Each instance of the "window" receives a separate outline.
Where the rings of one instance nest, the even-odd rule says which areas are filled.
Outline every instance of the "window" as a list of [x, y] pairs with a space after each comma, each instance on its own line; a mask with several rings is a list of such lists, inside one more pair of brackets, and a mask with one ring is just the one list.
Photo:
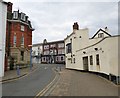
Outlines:
[[19, 12], [15, 11], [13, 13], [13, 19], [18, 19], [18, 13]]
[[72, 57], [71, 59], [71, 64], [72, 62]]
[[64, 60], [62, 56], [61, 59], [62, 62]]
[[71, 43], [68, 43], [66, 46], [66, 53], [71, 53]]
[[59, 49], [58, 52], [58, 54], [65, 54], [64, 49]]
[[74, 64], [75, 62], [75, 57], [74, 59]]
[[58, 43], [58, 48], [64, 48], [64, 43], [60, 43], [59, 45]]
[[38, 51], [38, 56], [40, 56], [40, 53]]
[[13, 42], [14, 46], [16, 46], [16, 35], [14, 35]]
[[90, 59], [90, 65], [93, 65], [93, 56], [91, 54]]
[[44, 56], [43, 61], [46, 61], [46, 58]]
[[24, 36], [22, 34], [21, 41], [21, 45], [24, 45]]
[[99, 65], [99, 54], [97, 54], [96, 57], [96, 65]]
[[52, 48], [56, 47], [56, 44], [51, 44], [50, 47]]
[[35, 56], [36, 55], [36, 51], [33, 51], [33, 55]]
[[104, 37], [104, 34], [103, 33], [99, 33], [98, 36], [98, 38], [100, 38]]
[[45, 45], [44, 48], [45, 49], [49, 49], [49, 45]]
[[25, 21], [25, 14], [23, 13], [21, 13], [21, 20]]
[[44, 51], [44, 55], [49, 55], [49, 51]]
[[56, 57], [56, 61], [59, 61], [59, 57]]
[[21, 61], [24, 61], [24, 51], [21, 51]]
[[21, 24], [21, 31], [26, 31], [23, 29], [25, 29], [23, 24], [22, 26]]

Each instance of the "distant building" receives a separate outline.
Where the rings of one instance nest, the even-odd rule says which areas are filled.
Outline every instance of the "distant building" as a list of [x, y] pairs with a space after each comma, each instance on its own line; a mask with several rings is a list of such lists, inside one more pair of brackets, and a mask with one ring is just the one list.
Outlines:
[[11, 70], [12, 68], [13, 70], [13, 66], [10, 64], [12, 60], [15, 63], [13, 64], [20, 65], [24, 65], [29, 64], [30, 60], [30, 49], [29, 45], [32, 45], [32, 31], [34, 30], [31, 25], [31, 23], [28, 19], [28, 17], [25, 13], [18, 11], [20, 10], [16, 11], [13, 11], [12, 13], [12, 5], [14, 5], [10, 2], [8, 2], [7, 11], [7, 22], [6, 39], [6, 54], [8, 58], [8, 64]]
[[42, 50], [43, 46], [43, 43], [38, 43], [40, 44], [33, 44], [32, 49], [32, 63], [41, 63], [41, 56], [43, 53], [43, 48]]
[[[34, 44], [32, 48], [33, 52], [33, 62], [38, 62], [39, 61], [40, 62], [41, 60], [41, 63], [53, 63], [58, 64], [56, 63], [63, 64], [65, 63], [65, 53], [64, 40], [49, 42], [47, 42], [46, 38], [43, 42], [43, 43], [38, 44]], [[41, 52], [37, 52], [39, 51], [39, 47], [43, 47], [41, 48], [40, 49]]]
[[65, 38], [65, 48], [66, 64], [66, 68], [73, 69], [88, 71], [93, 72], [100, 73], [104, 75], [109, 79], [113, 81], [120, 82], [120, 73], [118, 73], [118, 66], [120, 62], [119, 58], [118, 58], [120, 54], [118, 51], [118, 40], [120, 37], [119, 35], [113, 36], [109, 34], [109, 31], [107, 27], [104, 28], [106, 29], [99, 29], [92, 38], [89, 38], [89, 31], [87, 28], [83, 29], [79, 29], [79, 25], [76, 23], [74, 23], [73, 28], [73, 30], [71, 34]]

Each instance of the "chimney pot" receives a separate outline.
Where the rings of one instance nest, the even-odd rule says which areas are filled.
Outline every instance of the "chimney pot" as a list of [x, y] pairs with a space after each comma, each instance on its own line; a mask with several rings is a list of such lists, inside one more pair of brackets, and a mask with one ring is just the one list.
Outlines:
[[108, 32], [108, 27], [105, 27], [105, 31]]
[[9, 2], [8, 1], [7, 10], [7, 11], [12, 13], [12, 7], [13, 3]]
[[79, 30], [79, 26], [77, 22], [75, 22], [73, 26], [73, 30]]

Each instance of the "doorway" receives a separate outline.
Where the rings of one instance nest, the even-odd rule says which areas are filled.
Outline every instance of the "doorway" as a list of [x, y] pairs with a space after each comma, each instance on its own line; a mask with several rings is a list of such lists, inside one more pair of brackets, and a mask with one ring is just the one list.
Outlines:
[[88, 56], [84, 57], [83, 58], [83, 67], [85, 71], [89, 71], [88, 62]]

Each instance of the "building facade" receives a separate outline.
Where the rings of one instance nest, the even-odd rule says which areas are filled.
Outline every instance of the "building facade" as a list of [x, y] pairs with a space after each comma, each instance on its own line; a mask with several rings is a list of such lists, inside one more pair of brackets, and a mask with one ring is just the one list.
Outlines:
[[120, 62], [118, 56], [119, 58], [120, 53], [118, 51], [118, 38], [120, 38], [120, 35], [112, 36], [108, 33], [108, 29], [106, 26], [105, 29], [99, 29], [92, 38], [89, 38], [89, 31], [87, 28], [83, 29], [79, 29], [79, 25], [76, 23], [74, 23], [73, 27], [73, 31], [70, 35], [65, 38], [65, 46], [66, 64], [66, 68], [75, 69], [80, 70], [93, 72], [102, 74], [106, 75], [107, 78], [113, 81], [119, 82], [120, 73], [118, 71], [118, 66]]
[[41, 56], [43, 53], [43, 49], [42, 51], [43, 47], [43, 44], [41, 43], [37, 44], [33, 44], [32, 49], [32, 63], [41, 63]]
[[10, 2], [8, 2], [7, 11], [7, 22], [6, 39], [6, 53], [8, 61], [8, 64], [10, 69], [13, 69], [14, 66], [12, 65], [25, 65], [30, 63], [30, 49], [29, 45], [32, 45], [32, 31], [34, 30], [31, 25], [31, 23], [28, 19], [28, 17], [25, 13], [18, 11], [20, 10], [16, 11], [13, 11], [12, 13], [12, 5], [14, 5]]
[[64, 40], [49, 42], [47, 42], [46, 38], [43, 42], [43, 43], [38, 44], [34, 44], [32, 48], [33, 52], [33, 62], [38, 62], [38, 61], [42, 63], [53, 63], [58, 64], [56, 63], [60, 64], [64, 64], [65, 62], [65, 51]]
[[4, 69], [5, 65], [4, 67], [5, 55], [5, 46], [6, 32], [6, 25], [7, 11], [7, 3], [3, 1], [0, 1], [0, 13], [3, 13], [1, 14], [0, 15], [0, 66], [1, 64], [0, 69], [0, 78], [4, 76]]

